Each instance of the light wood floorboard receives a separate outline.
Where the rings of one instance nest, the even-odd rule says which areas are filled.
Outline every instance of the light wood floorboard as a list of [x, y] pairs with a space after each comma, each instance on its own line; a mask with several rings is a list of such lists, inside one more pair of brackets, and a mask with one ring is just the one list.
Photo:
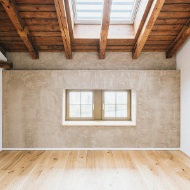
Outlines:
[[4, 151], [0, 152], [0, 190], [109, 190], [186, 190], [190, 190], [190, 158], [181, 152], [179, 151], [94, 151], [90, 150], [88, 151]]

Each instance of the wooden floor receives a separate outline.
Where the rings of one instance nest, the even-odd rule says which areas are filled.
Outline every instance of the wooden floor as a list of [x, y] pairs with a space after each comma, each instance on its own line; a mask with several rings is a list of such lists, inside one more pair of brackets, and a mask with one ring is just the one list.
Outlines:
[[2, 151], [0, 154], [0, 190], [80, 190], [159, 190], [190, 190], [190, 159], [186, 155], [179, 151]]

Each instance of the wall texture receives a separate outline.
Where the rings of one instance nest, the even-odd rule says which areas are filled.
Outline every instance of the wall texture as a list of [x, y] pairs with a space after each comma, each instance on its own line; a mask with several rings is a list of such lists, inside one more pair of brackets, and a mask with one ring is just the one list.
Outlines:
[[160, 52], [154, 53], [153, 52], [147, 53], [142, 53], [138, 59], [134, 60], [132, 57], [131, 53], [121, 53], [115, 52], [106, 53], [106, 58], [101, 61], [98, 57], [98, 53], [73, 53], [73, 59], [67, 60], [63, 52], [58, 53], [54, 53], [50, 52], [51, 53], [40, 53], [40, 59], [36, 60], [32, 59], [29, 53], [7, 53], [7, 58], [14, 63], [14, 69], [20, 70], [18, 69], [28, 70], [32, 69], [45, 70], [70, 70], [74, 69], [85, 70], [139, 70], [176, 70], [176, 61], [175, 57], [170, 59], [165, 59], [165, 53], [158, 53]]
[[190, 48], [190, 38], [184, 45], [178, 53], [177, 56], [177, 66], [179, 70], [180, 68], [181, 74], [181, 126], [181, 148], [183, 152], [190, 156], [190, 116], [189, 118], [190, 110], [190, 56], [189, 52]]
[[[61, 71], [3, 71], [3, 147], [6, 148], [64, 148], [92, 148], [96, 147], [111, 148], [176, 148], [180, 146], [179, 117], [179, 71], [121, 71], [117, 70], [113, 71], [109, 70], [105, 71], [97, 70], [90, 71], [84, 70], [65, 70]], [[62, 126], [62, 98], [64, 89], [131, 89], [136, 90], [137, 96], [137, 125], [134, 127], [101, 127], [97, 126], [65, 127]], [[26, 65], [31, 63], [24, 63]]]

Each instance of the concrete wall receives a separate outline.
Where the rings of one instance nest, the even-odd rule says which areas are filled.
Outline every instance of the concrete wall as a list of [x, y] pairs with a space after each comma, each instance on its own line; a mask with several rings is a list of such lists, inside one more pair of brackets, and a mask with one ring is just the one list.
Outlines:
[[7, 53], [7, 58], [14, 63], [14, 69], [19, 70], [29, 70], [33, 69], [42, 70], [73, 70], [71, 69], [80, 70], [176, 70], [176, 60], [174, 56], [172, 59], [165, 59], [165, 53], [158, 53], [160, 52], [154, 53], [153, 52], [147, 53], [142, 53], [138, 59], [132, 59], [131, 53], [118, 53], [114, 52], [106, 53], [106, 59], [100, 60], [97, 53], [73, 53], [73, 59], [69, 60], [65, 58], [64, 52], [56, 53], [51, 52], [49, 53], [40, 53], [40, 59], [36, 60], [32, 59], [29, 53]]
[[183, 152], [190, 156], [190, 38], [184, 45], [181, 49], [177, 54], [177, 67], [181, 72], [181, 148]]
[[[179, 113], [180, 106], [179, 97], [179, 89], [180, 75], [179, 71], [153, 71], [97, 70], [76, 70], [44, 71], [26, 71], [3, 71], [3, 147], [6, 148], [177, 148], [180, 146]], [[76, 127], [66, 126], [62, 126], [62, 113], [65, 107], [63, 99], [63, 89], [132, 89], [136, 91], [137, 99], [137, 125], [134, 127], [125, 127], [117, 126], [113, 127], [93, 126], [80, 126]], [[24, 65], [27, 66], [31, 62], [25, 62]]]

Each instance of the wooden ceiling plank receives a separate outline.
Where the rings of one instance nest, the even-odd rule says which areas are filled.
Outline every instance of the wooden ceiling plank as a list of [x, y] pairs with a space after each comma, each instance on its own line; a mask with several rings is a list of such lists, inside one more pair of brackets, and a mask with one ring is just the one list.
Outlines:
[[168, 4], [177, 4], [180, 3], [178, 4], [183, 3], [189, 3], [189, 0], [166, 0], [165, 3]]
[[189, 11], [183, 12], [182, 11], [178, 12], [174, 12], [170, 11], [171, 12], [166, 12], [162, 11], [164, 12], [160, 12], [159, 17], [160, 19], [169, 18], [177, 19], [182, 18], [180, 19], [185, 18], [189, 18], [190, 16], [190, 12]]
[[111, 10], [112, 0], [105, 0], [104, 3], [103, 13], [102, 22], [101, 30], [100, 39], [100, 46], [99, 44], [100, 48], [99, 57], [100, 59], [104, 59], [105, 57], [106, 48], [107, 44], [108, 33], [110, 22], [110, 14]]
[[23, 20], [20, 16], [16, 8], [14, 1], [12, 0], [6, 1], [8, 0], [1, 0], [1, 4], [2, 4], [10, 19], [15, 27], [17, 31], [17, 32], [23, 41], [31, 55], [33, 59], [38, 59], [39, 57], [38, 53], [31, 38], [29, 31]]
[[151, 31], [158, 16], [165, 1], [166, 0], [154, 0], [153, 4], [152, 4], [151, 8], [147, 17], [144, 25], [142, 29], [138, 39], [135, 45], [132, 56], [134, 58], [132, 59], [137, 59], [139, 56], [146, 42]]
[[174, 41], [170, 46], [166, 53], [166, 58], [170, 58], [174, 56], [176, 53], [181, 47], [184, 43], [190, 36], [190, 18], [188, 21], [182, 29]]
[[57, 19], [49, 19], [35, 18], [25, 19], [26, 24], [29, 25], [51, 25], [58, 24], [57, 17], [55, 18]]
[[53, 0], [16, 0], [16, 3], [19, 4], [36, 4], [45, 5], [49, 5], [54, 4]]
[[56, 12], [53, 11], [49, 12], [42, 12], [44, 11], [39, 12], [35, 12], [35, 15], [34, 12], [30, 12], [30, 11], [28, 12], [20, 12], [20, 16], [25, 19], [32, 19], [30, 18], [36, 19], [34, 18], [43, 19], [56, 19], [57, 17]]
[[162, 11], [175, 12], [185, 11], [183, 12], [187, 11], [190, 11], [190, 4], [165, 4], [162, 9]]
[[68, 25], [66, 14], [65, 6], [65, 2], [61, 0], [54, 0], [55, 5], [58, 19], [60, 29], [63, 42], [65, 51], [66, 58], [68, 59], [72, 59], [72, 55], [71, 44], [70, 35]]
[[8, 69], [12, 69], [13, 67], [13, 63], [11, 62], [5, 61], [1, 61], [0, 59], [0, 68]]
[[27, 11], [34, 12], [40, 12], [44, 11], [45, 12], [50, 12], [55, 11], [55, 6], [53, 5], [37, 5], [31, 4], [33, 5], [27, 4], [19, 4], [18, 9], [20, 11], [29, 12]]
[[171, 19], [173, 18], [164, 18], [160, 19], [158, 18], [155, 23], [155, 25], [160, 25], [158, 24], [162, 25], [166, 24], [164, 25], [179, 25], [177, 24], [182, 25], [180, 24], [184, 25], [187, 21], [187, 19], [185, 18]]

